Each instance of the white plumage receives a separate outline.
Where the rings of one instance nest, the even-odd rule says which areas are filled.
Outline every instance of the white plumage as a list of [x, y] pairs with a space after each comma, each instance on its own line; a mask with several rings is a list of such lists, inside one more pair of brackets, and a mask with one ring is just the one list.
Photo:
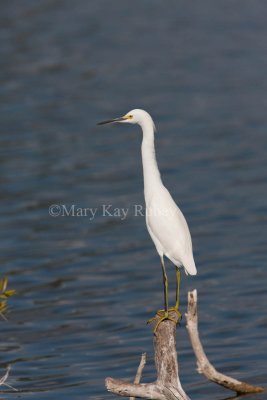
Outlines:
[[[138, 109], [134, 109], [122, 117], [102, 122], [101, 124], [115, 122], [137, 124], [141, 126], [143, 134], [142, 149], [141, 147], [144, 181], [144, 191], [146, 207], [146, 223], [148, 231], [154, 243], [161, 260], [163, 272], [165, 299], [165, 311], [163, 317], [160, 310], [157, 314], [162, 317], [161, 320], [170, 319], [168, 312], [168, 283], [164, 263], [164, 255], [176, 265], [178, 275], [178, 268], [184, 267], [186, 273], [190, 275], [196, 275], [197, 272], [193, 256], [191, 235], [185, 218], [168, 191], [163, 184], [161, 178], [156, 159], [154, 143], [154, 138], [155, 126], [151, 117], [146, 111]], [[180, 275], [177, 276], [177, 283], [176, 306], [171, 309], [179, 313], [179, 289]]]

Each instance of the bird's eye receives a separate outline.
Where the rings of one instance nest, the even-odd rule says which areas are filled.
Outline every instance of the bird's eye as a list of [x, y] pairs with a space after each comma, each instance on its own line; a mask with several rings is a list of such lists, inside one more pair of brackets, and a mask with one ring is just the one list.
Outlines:
[[133, 118], [133, 115], [129, 115], [128, 118], [131, 119]]

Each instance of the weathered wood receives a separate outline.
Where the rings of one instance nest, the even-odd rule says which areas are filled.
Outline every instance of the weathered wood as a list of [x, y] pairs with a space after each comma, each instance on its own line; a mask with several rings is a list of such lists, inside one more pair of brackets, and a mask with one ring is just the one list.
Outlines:
[[[177, 387], [181, 386], [178, 374], [178, 364], [176, 346], [176, 325], [172, 321], [168, 320], [162, 322], [158, 327], [156, 332], [154, 335], [154, 340], [155, 362], [157, 373], [157, 383], [166, 385], [171, 385]], [[177, 318], [176, 315], [172, 315], [172, 317]]]
[[223, 374], [217, 371], [209, 361], [205, 353], [199, 337], [198, 328], [197, 300], [197, 293], [196, 289], [188, 292], [188, 308], [186, 316], [187, 324], [187, 328], [191, 342], [197, 361], [198, 372], [205, 375], [208, 379], [224, 387], [234, 391], [238, 394], [252, 393], [256, 393], [263, 392], [264, 388], [248, 384], [244, 382], [235, 379]]
[[[176, 324], [170, 320], [166, 320], [159, 325], [154, 336], [155, 363], [157, 372], [157, 379], [155, 383], [143, 384], [135, 384], [119, 380], [115, 380], [111, 378], [106, 378], [106, 384], [107, 390], [112, 392], [118, 395], [127, 397], [131, 396], [145, 399], [162, 400], [190, 400], [182, 388], [179, 378], [178, 371], [178, 365], [176, 347]], [[174, 311], [171, 316], [175, 320], [177, 320], [177, 316]], [[160, 316], [156, 316], [155, 321], [155, 325], [159, 320]]]
[[[144, 363], [141, 361], [136, 378], [135, 383], [127, 382], [110, 378], [106, 378], [106, 384], [107, 390], [124, 397], [134, 397], [153, 400], [190, 400], [182, 388], [179, 377], [178, 361], [176, 349], [176, 324], [172, 321], [166, 320], [159, 325], [154, 336], [155, 363], [157, 372], [157, 379], [155, 383], [139, 384]], [[198, 327], [197, 302], [197, 290], [188, 292], [188, 310], [186, 316], [187, 324], [187, 328], [193, 349], [197, 359], [198, 372], [203, 374], [210, 380], [224, 387], [234, 391], [239, 394], [264, 392], [264, 388], [252, 385], [242, 382], [218, 372], [209, 361], [205, 353], [199, 338]], [[176, 321], [178, 317], [175, 312], [171, 312], [171, 317]], [[160, 318], [157, 314], [154, 320], [156, 326]]]
[[[141, 380], [142, 374], [142, 372], [146, 363], [146, 353], [143, 353], [141, 357], [140, 363], [134, 380], [134, 384], [139, 384]], [[135, 400], [135, 397], [130, 397], [129, 400]]]
[[158, 400], [188, 400], [188, 397], [184, 397], [182, 393], [177, 392], [177, 389], [172, 387], [166, 388], [168, 387], [159, 386], [157, 383], [153, 384], [140, 384], [136, 385], [129, 382], [124, 381], [110, 378], [106, 378], [106, 384], [107, 390], [112, 392], [120, 396], [126, 397], [133, 396], [138, 398]]

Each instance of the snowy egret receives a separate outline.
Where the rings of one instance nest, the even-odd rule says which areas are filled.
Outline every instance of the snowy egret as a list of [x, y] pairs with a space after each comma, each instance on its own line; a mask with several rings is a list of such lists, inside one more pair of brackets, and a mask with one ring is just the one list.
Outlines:
[[[154, 138], [155, 126], [150, 114], [143, 110], [139, 109], [135, 109], [121, 117], [101, 122], [97, 125], [112, 123], [125, 123], [138, 124], [142, 127], [143, 137], [141, 150], [142, 158], [144, 181], [144, 192], [146, 207], [146, 223], [148, 231], [154, 243], [160, 258], [163, 276], [164, 292], [164, 310], [159, 310], [156, 314], [160, 317], [155, 330], [162, 321], [168, 319], [173, 320], [168, 311], [173, 311], [177, 313], [179, 321], [181, 315], [179, 308], [180, 270], [183, 267], [186, 273], [190, 275], [196, 275], [197, 272], [193, 256], [191, 236], [187, 223], [184, 216], [163, 184], [161, 178], [156, 159], [154, 143]], [[164, 261], [164, 255], [173, 262], [176, 268], [176, 300], [175, 307], [168, 308], [168, 281]], [[153, 321], [153, 318], [147, 322]]]

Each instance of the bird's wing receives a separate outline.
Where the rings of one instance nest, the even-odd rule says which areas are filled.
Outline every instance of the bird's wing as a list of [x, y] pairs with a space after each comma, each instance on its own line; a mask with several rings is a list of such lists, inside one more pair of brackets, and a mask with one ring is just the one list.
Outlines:
[[163, 252], [166, 256], [174, 259], [182, 263], [183, 258], [193, 253], [192, 252], [192, 244], [191, 237], [187, 223], [182, 213], [174, 201], [166, 188], [163, 187], [151, 196], [147, 204], [147, 223], [151, 237], [157, 247], [155, 240], [160, 244]]

